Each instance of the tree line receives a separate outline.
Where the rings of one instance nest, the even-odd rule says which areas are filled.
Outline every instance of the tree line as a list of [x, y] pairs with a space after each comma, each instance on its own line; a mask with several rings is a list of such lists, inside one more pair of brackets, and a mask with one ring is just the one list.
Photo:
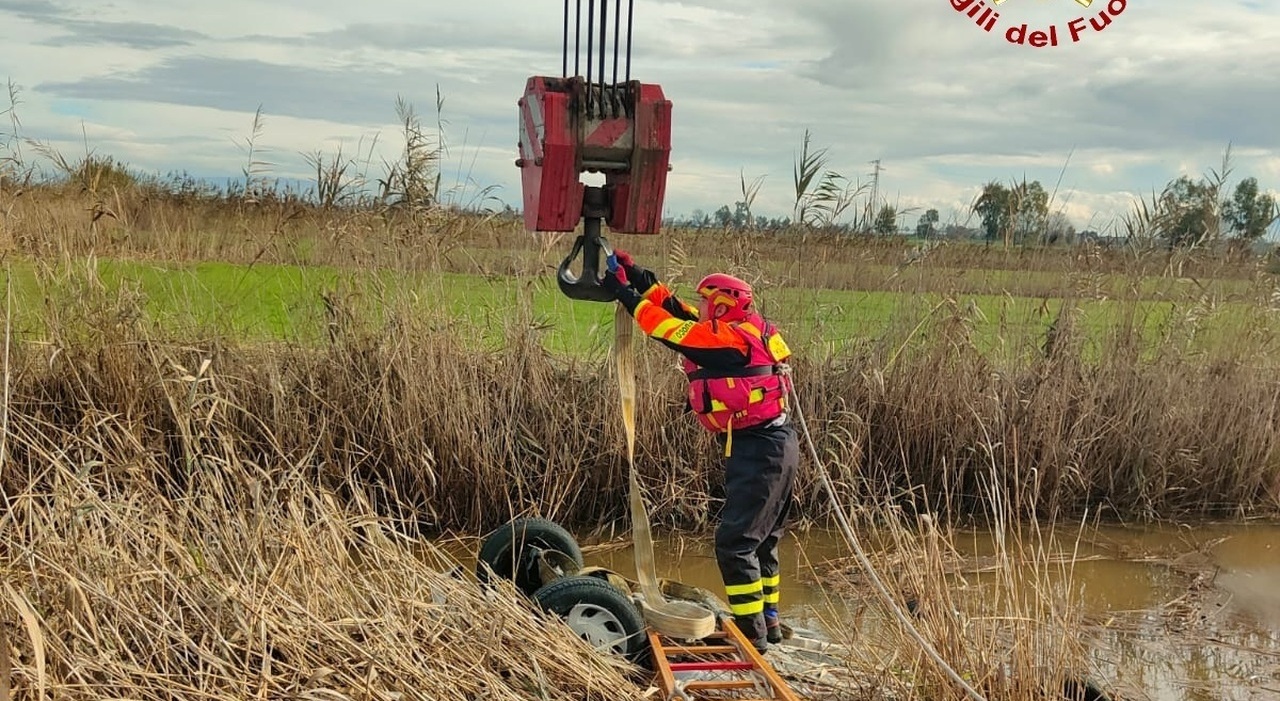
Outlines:
[[[764, 176], [749, 182], [744, 173], [740, 177], [740, 198], [711, 212], [696, 210], [689, 216], [668, 220], [675, 226], [732, 230], [779, 231], [799, 229], [848, 234], [911, 235], [927, 240], [935, 238], [974, 238], [1008, 246], [1068, 244], [1101, 236], [1094, 230], [1078, 231], [1064, 212], [1053, 207], [1053, 196], [1039, 180], [1004, 183], [993, 180], [984, 184], [966, 212], [976, 218], [976, 226], [941, 224], [939, 211], [931, 207], [919, 215], [913, 228], [901, 223], [913, 211], [902, 209], [876, 196], [876, 183], [854, 181], [827, 167], [827, 149], [814, 149], [807, 129], [795, 162], [793, 177], [793, 210], [790, 216], [758, 216], [752, 210]], [[1140, 245], [1173, 248], [1194, 248], [1220, 244], [1247, 245], [1259, 241], [1280, 218], [1280, 204], [1252, 175], [1230, 184], [1230, 150], [1220, 168], [1196, 180], [1185, 174], [1168, 182], [1160, 192], [1137, 201], [1115, 226], [1115, 237]]]

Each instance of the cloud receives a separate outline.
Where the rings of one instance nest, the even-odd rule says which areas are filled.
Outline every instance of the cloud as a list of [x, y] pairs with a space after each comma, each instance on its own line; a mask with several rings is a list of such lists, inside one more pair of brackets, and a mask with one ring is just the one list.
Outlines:
[[64, 30], [66, 33], [44, 39], [41, 43], [55, 47], [75, 47], [99, 44], [114, 45], [143, 50], [189, 45], [204, 37], [200, 33], [153, 23], [130, 21], [120, 22], [80, 19], [72, 16], [71, 12], [45, 0], [0, 0], [0, 12], [7, 12], [19, 18]]
[[0, 0], [0, 10], [12, 15], [29, 19], [56, 21], [64, 15], [64, 11], [51, 2], [44, 0]]
[[[1183, 172], [1202, 175], [1231, 143], [1239, 175], [1256, 174], [1267, 188], [1280, 180], [1280, 146], [1272, 127], [1280, 102], [1280, 6], [1240, 1], [1128, 0], [1110, 26], [1071, 43], [1066, 25], [1073, 19], [1096, 17], [1119, 0], [1085, 10], [1069, 0], [1002, 2], [998, 27], [988, 34], [944, 0], [903, 0], [896, 2], [646, 0], [636, 3], [632, 76], [660, 84], [673, 103], [673, 164], [665, 209], [672, 214], [714, 210], [739, 198], [739, 178], [765, 176], [756, 209], [773, 216], [790, 213], [792, 162], [806, 128], [830, 156], [829, 167], [860, 183], [869, 180], [872, 160], [882, 161], [880, 191], [911, 209], [935, 207], [962, 221], [976, 189], [989, 180], [1038, 179], [1057, 188], [1075, 223], [1113, 219], [1129, 202]], [[305, 175], [298, 152], [359, 143], [377, 133], [381, 156], [393, 157], [398, 146], [395, 100], [403, 96], [434, 126], [436, 89], [443, 95], [454, 175], [500, 186], [503, 200], [518, 205], [521, 185], [514, 165], [516, 102], [529, 75], [561, 73], [562, 24], [559, 3], [498, 0], [484, 3], [396, 0], [361, 6], [340, 0], [286, 0], [266, 6], [245, 0], [181, 7], [123, 0], [95, 9], [38, 0], [0, 0], [0, 64], [19, 67], [13, 78], [24, 86], [23, 122], [27, 131], [75, 145], [83, 121], [141, 168], [171, 169], [188, 161], [212, 173], [237, 174], [243, 164], [230, 136], [244, 134], [253, 111], [261, 104], [269, 119], [264, 138], [281, 151], [280, 175]], [[1029, 29], [1056, 26], [1062, 45], [1043, 49], [1008, 44], [1002, 32], [1025, 21]]]
[[43, 43], [56, 47], [74, 47], [98, 44], [108, 44], [143, 50], [189, 45], [202, 37], [199, 33], [139, 22], [99, 22], [66, 20], [61, 23], [62, 27], [70, 31], [68, 35], [48, 39]]
[[269, 98], [269, 112], [296, 117], [324, 117], [349, 123], [364, 124], [384, 121], [396, 97], [395, 86], [404, 81], [375, 68], [332, 68], [285, 66], [254, 59], [179, 57], [130, 75], [106, 78], [96, 77], [70, 82], [43, 83], [36, 86], [36, 90], [58, 97], [85, 100], [118, 100], [207, 107], [232, 111], [252, 111]]

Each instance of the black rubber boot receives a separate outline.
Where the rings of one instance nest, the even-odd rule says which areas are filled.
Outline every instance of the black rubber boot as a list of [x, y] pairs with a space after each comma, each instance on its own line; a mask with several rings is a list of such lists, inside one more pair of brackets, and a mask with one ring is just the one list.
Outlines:
[[776, 608], [766, 607], [765, 612], [765, 617], [767, 634], [766, 637], [767, 641], [772, 644], [777, 644], [782, 642], [783, 638], [781, 623]]
[[735, 624], [747, 639], [751, 642], [758, 652], [763, 654], [768, 648], [768, 635], [764, 615], [759, 614], [748, 616], [735, 616]]

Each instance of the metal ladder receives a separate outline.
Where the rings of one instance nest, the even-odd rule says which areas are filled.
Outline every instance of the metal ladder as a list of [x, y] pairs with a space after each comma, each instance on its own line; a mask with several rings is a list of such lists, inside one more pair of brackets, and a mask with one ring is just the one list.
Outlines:
[[693, 644], [685, 644], [671, 639], [650, 628], [649, 635], [657, 681], [668, 700], [697, 701], [727, 700], [740, 701], [802, 701], [756, 649], [729, 617], [719, 618], [719, 631]]

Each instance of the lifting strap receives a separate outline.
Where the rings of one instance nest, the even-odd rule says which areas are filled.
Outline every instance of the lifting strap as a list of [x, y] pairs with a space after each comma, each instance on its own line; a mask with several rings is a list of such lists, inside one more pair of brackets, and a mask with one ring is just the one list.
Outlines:
[[687, 640], [699, 640], [715, 633], [717, 625], [716, 615], [704, 607], [689, 601], [666, 600], [657, 580], [651, 530], [634, 460], [636, 387], [633, 351], [633, 321], [623, 305], [617, 303], [615, 314], [615, 334], [614, 349], [621, 403], [621, 410], [627, 443], [632, 534], [637, 574], [643, 596], [642, 611], [645, 621], [651, 628], [671, 638]]

